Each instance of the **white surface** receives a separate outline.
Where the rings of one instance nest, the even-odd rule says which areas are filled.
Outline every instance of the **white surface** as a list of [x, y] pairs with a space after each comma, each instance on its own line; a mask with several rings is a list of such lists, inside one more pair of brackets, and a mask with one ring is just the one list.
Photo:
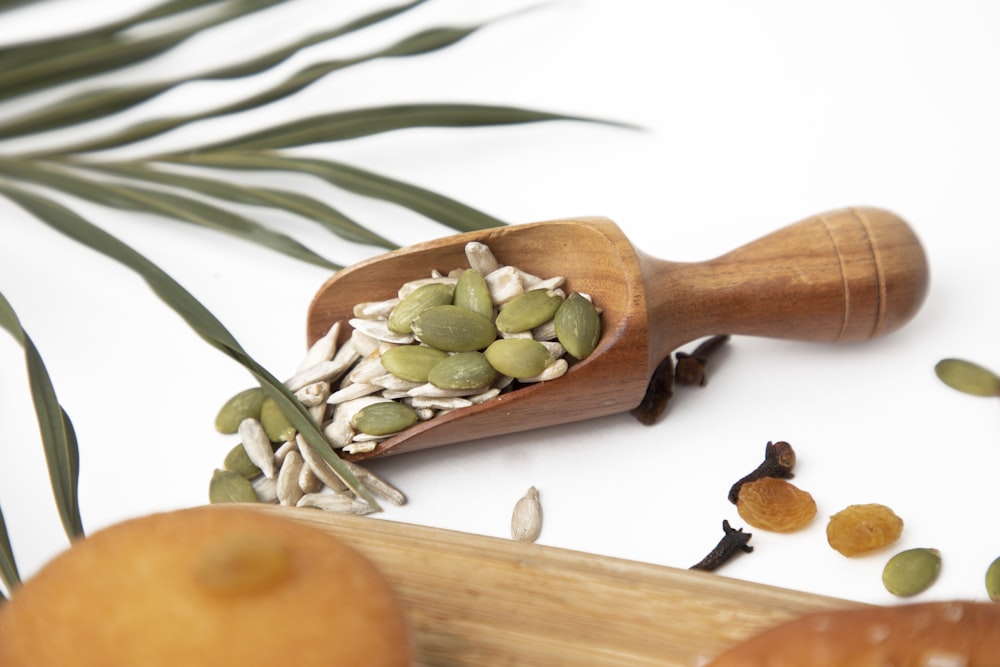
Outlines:
[[[737, 337], [713, 367], [708, 388], [679, 390], [666, 420], [650, 429], [625, 416], [398, 457], [371, 466], [409, 494], [408, 506], [386, 510], [384, 518], [506, 537], [514, 501], [532, 484], [539, 489], [545, 512], [541, 543], [680, 567], [692, 565], [720, 539], [722, 519], [745, 525], [725, 498], [730, 484], [759, 463], [766, 440], [788, 439], [800, 454], [795, 483], [815, 495], [820, 514], [808, 529], [789, 536], [753, 530], [754, 554], [735, 559], [719, 575], [874, 602], [892, 602], [880, 583], [881, 567], [892, 551], [849, 561], [826, 546], [825, 517], [851, 503], [881, 502], [892, 506], [907, 522], [898, 549], [932, 545], [944, 553], [942, 577], [921, 599], [984, 598], [983, 573], [1000, 548], [994, 529], [1000, 450], [1000, 405], [944, 388], [931, 369], [942, 356], [961, 356], [1000, 369], [1000, 311], [997, 306], [1000, 181], [1000, 9], [991, 2], [842, 2], [822, 6], [798, 2], [585, 0], [551, 5], [498, 22], [449, 50], [415, 59], [376, 62], [332, 76], [293, 98], [255, 114], [201, 124], [150, 142], [149, 150], [230, 134], [267, 122], [366, 104], [449, 100], [516, 105], [635, 122], [642, 132], [572, 122], [471, 130], [414, 130], [300, 151], [358, 163], [444, 192], [514, 223], [597, 213], [615, 219], [639, 248], [669, 260], [707, 259], [815, 212], [857, 203], [891, 208], [909, 220], [923, 240], [932, 265], [932, 291], [920, 315], [899, 333], [860, 345], [829, 346]], [[81, 506], [89, 532], [129, 516], [204, 503], [210, 474], [234, 442], [211, 427], [219, 404], [252, 381], [245, 371], [203, 343], [130, 272], [49, 230], [6, 201], [1, 201], [0, 286], [39, 347], [81, 441]], [[202, 229], [74, 202], [75, 208], [151, 257], [211, 308], [255, 357], [279, 376], [292, 373], [303, 351], [305, 309], [326, 272]], [[51, 499], [19, 348], [4, 335], [0, 339], [0, 500], [25, 575], [66, 545]], [[353, 53], [420, 27], [508, 14], [528, 3], [439, 0], [339, 46], [318, 47], [252, 83], [190, 84], [127, 115], [132, 120], [219, 102], [320, 58]], [[143, 80], [233, 57], [356, 15], [373, 4], [301, 1], [210, 36], [114, 80]], [[309, 179], [286, 180], [334, 203], [403, 245], [448, 232], [396, 208], [342, 195]], [[3, 18], [2, 42], [78, 21], [105, 2], [59, 3]], [[266, 211], [258, 213], [339, 262], [354, 262], [375, 251], [342, 243], [301, 221]], [[75, 128], [59, 137], [82, 138], [117, 122]], [[2, 116], [34, 104], [19, 100], [0, 108]], [[0, 152], [49, 140], [0, 143]]]

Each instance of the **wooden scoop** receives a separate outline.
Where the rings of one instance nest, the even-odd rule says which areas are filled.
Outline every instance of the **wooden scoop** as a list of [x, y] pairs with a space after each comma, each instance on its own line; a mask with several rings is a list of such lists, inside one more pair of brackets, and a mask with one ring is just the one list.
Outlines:
[[386, 253], [335, 273], [319, 290], [308, 311], [307, 334], [309, 344], [327, 332], [334, 321], [351, 319], [355, 303], [393, 298], [404, 282], [428, 276], [433, 268], [445, 272], [467, 265], [463, 247], [472, 240], [487, 243], [499, 261], [542, 277], [565, 276], [567, 290], [588, 293], [602, 310], [602, 336], [596, 351], [557, 380], [525, 386], [495, 399], [422, 422], [380, 443], [373, 452], [346, 457], [354, 460], [421, 449], [629, 411], [641, 402], [651, 375], [660, 361], [683, 345], [706, 335], [735, 334], [821, 342], [859, 341], [892, 332], [914, 316], [924, 300], [929, 280], [927, 261], [918, 239], [904, 221], [887, 211], [852, 207], [810, 217], [712, 260], [695, 263], [664, 262], [635, 249], [615, 223], [603, 218], [573, 219], [509, 226], [451, 236]]

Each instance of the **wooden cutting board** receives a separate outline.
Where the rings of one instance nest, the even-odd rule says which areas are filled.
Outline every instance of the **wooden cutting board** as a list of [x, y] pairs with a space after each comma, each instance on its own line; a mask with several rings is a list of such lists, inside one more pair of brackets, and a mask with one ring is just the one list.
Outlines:
[[423, 667], [503, 666], [507, 665], [624, 667], [646, 665], [695, 667], [734, 643], [778, 622], [812, 611], [862, 606], [853, 602], [745, 582], [712, 573], [695, 572], [545, 546], [365, 517], [345, 516], [314, 510], [261, 506], [262, 511], [273, 512], [321, 528], [357, 548], [379, 566], [400, 595], [415, 634], [419, 664]]

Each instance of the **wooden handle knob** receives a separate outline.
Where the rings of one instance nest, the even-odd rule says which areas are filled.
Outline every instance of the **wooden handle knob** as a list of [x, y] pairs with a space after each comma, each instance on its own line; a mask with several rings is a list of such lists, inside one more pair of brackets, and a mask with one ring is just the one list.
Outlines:
[[677, 345], [677, 332], [684, 341], [714, 333], [730, 333], [809, 341], [854, 341], [877, 337], [895, 330], [914, 317], [925, 299], [930, 279], [926, 256], [914, 232], [902, 219], [887, 211], [870, 208], [848, 208], [817, 215], [788, 226], [718, 258], [697, 264], [666, 263], [652, 274], [655, 285], [647, 285], [648, 294], [667, 294], [650, 305], [651, 329], [665, 327], [674, 331], [660, 335], [658, 353], [666, 354]]

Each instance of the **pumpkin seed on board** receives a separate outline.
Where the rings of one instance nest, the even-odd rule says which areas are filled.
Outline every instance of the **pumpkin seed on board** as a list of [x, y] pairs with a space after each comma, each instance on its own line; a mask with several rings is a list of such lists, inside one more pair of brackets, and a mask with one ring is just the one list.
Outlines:
[[260, 422], [268, 438], [272, 442], [285, 442], [294, 438], [297, 431], [274, 400], [270, 398], [266, 398], [261, 407], [260, 414]]
[[233, 447], [226, 455], [223, 463], [224, 469], [238, 474], [249, 480], [254, 478], [262, 474], [261, 469], [251, 461], [242, 443]]

